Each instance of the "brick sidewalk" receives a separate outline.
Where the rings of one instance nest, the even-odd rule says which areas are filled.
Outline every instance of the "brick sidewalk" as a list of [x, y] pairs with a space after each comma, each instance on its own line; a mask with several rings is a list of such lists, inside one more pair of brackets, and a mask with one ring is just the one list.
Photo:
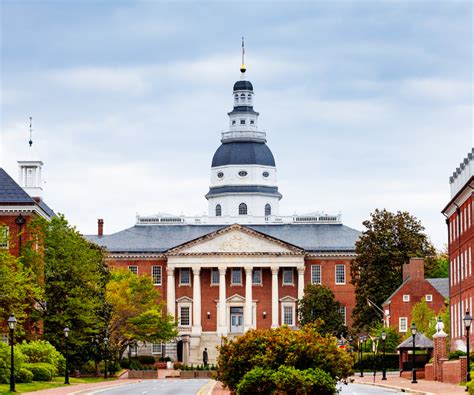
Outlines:
[[[410, 380], [391, 374], [387, 376], [387, 380], [381, 381], [381, 373], [378, 373], [375, 380], [375, 385], [380, 386], [384, 386], [400, 390], [404, 389], [408, 391], [416, 393], [443, 395], [466, 394], [464, 386], [438, 382], [437, 381], [417, 380], [419, 382], [413, 385]], [[374, 385], [373, 376], [368, 374], [363, 378], [356, 376], [351, 377], [355, 383], [360, 383]]]
[[37, 391], [24, 393], [22, 394], [26, 395], [65, 395], [79, 392], [92, 389], [100, 389], [98, 388], [117, 386], [132, 383], [139, 382], [143, 380], [134, 380], [122, 379], [112, 381], [91, 383], [79, 384], [74, 384], [69, 386], [59, 387], [51, 389]]
[[223, 384], [221, 382], [217, 382], [213, 390], [212, 395], [230, 395], [230, 391], [223, 388]]

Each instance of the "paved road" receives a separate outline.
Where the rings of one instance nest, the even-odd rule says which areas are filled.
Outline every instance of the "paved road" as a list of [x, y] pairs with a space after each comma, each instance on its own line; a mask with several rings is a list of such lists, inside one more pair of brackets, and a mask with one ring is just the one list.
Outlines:
[[343, 390], [338, 394], [343, 395], [378, 395], [391, 394], [402, 393], [400, 391], [374, 386], [352, 383], [347, 385], [342, 385], [338, 386]]
[[82, 394], [119, 395], [152, 395], [156, 394], [163, 395], [194, 395], [210, 380], [204, 379], [191, 379], [187, 380], [177, 379], [166, 379], [164, 380], [146, 380], [139, 383], [135, 383], [113, 388], [85, 392]]

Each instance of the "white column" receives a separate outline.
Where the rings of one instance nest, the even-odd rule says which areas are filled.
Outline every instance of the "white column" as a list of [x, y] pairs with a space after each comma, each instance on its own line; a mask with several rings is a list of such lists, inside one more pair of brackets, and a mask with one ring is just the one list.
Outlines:
[[276, 329], [279, 325], [279, 298], [278, 281], [278, 277], [279, 267], [271, 267], [272, 277], [272, 323], [271, 327]]
[[246, 281], [245, 305], [244, 318], [244, 331], [246, 332], [252, 328], [252, 303], [253, 299], [252, 294], [252, 267], [245, 267]]
[[304, 277], [305, 267], [303, 266], [299, 266], [301, 267], [297, 267], [298, 277], [298, 281], [297, 296], [299, 300], [303, 298], [304, 294]]
[[219, 324], [218, 331], [220, 335], [227, 336], [227, 327], [226, 306], [226, 281], [225, 277], [226, 273], [226, 267], [219, 267]]
[[194, 277], [193, 280], [193, 321], [192, 334], [201, 334], [202, 330], [201, 321], [201, 294], [200, 271], [200, 267], [192, 267]]
[[175, 317], [175, 303], [176, 305], [175, 296], [175, 281], [174, 272], [175, 268], [173, 267], [167, 267], [167, 305], [168, 313]]

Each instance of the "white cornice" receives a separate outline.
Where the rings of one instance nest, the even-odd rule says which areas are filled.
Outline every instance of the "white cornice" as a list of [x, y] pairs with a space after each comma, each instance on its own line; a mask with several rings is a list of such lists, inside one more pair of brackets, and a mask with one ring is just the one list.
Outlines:
[[449, 217], [448, 218], [455, 213], [456, 209], [462, 205], [463, 203], [467, 201], [469, 197], [473, 196], [473, 192], [474, 188], [472, 187], [472, 183], [468, 183], [470, 184], [466, 184], [463, 191], [449, 203], [443, 211], [443, 213], [447, 215]]
[[35, 204], [30, 204], [32, 205], [23, 205], [25, 206], [17, 205], [4, 205], [6, 206], [0, 205], [0, 215], [10, 214], [15, 215], [13, 214], [26, 213], [35, 213], [44, 218], [48, 220], [52, 217], [48, 215], [41, 209]]

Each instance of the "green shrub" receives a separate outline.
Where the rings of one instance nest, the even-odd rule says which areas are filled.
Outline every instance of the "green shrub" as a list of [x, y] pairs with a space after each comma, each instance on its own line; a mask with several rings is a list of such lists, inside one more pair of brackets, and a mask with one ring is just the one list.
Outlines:
[[23, 367], [31, 371], [33, 375], [33, 380], [38, 381], [50, 381], [56, 374], [56, 369], [54, 365], [48, 363], [44, 363], [38, 362], [40, 363], [23, 363]]
[[16, 382], [21, 383], [28, 383], [32, 382], [33, 378], [33, 374], [31, 371], [24, 367], [21, 367], [17, 374], [16, 373], [15, 378]]
[[329, 374], [318, 368], [314, 368], [301, 371], [302, 381], [302, 391], [308, 394], [331, 395], [336, 393], [336, 379], [333, 379]]
[[275, 385], [274, 381], [273, 376], [274, 371], [270, 369], [265, 369], [260, 367], [256, 367], [246, 373], [238, 384], [237, 387], [237, 395], [250, 395], [254, 394], [263, 395], [269, 395], [274, 393], [275, 389]]
[[312, 368], [319, 368], [325, 371], [334, 379], [344, 380], [352, 374], [352, 359], [346, 351], [338, 348], [336, 338], [329, 335], [322, 335], [318, 333], [317, 326], [308, 325], [299, 330], [293, 330], [285, 326], [276, 329], [258, 330], [251, 330], [232, 341], [225, 339], [220, 349], [218, 360], [218, 380], [224, 383], [231, 391], [235, 391], [239, 383], [246, 373], [258, 366], [264, 369], [278, 370], [281, 365], [292, 366], [299, 370], [304, 370]]
[[123, 358], [120, 362], [120, 364], [121, 368], [126, 369], [128, 369], [130, 366], [130, 360], [127, 358]]
[[470, 382], [466, 383], [467, 388], [470, 395], [474, 395], [474, 381], [468, 381]]
[[[0, 342], [0, 383], [9, 383], [10, 377], [10, 370], [11, 350], [10, 346], [3, 342]], [[20, 370], [22, 366], [25, 361], [25, 357], [17, 345], [14, 347], [15, 365], [15, 377], [18, 376]]]
[[31, 363], [48, 363], [54, 366], [57, 374], [63, 374], [65, 369], [65, 359], [61, 353], [57, 351], [53, 345], [46, 341], [42, 340], [35, 340], [37, 341], [25, 342], [19, 345], [20, 351], [24, 354], [26, 358], [26, 362]]
[[451, 360], [455, 360], [459, 359], [460, 356], [466, 356], [467, 354], [466, 352], [459, 350], [455, 350], [457, 351], [449, 352], [448, 355], [448, 359]]
[[150, 355], [141, 355], [139, 356], [138, 357], [138, 361], [143, 365], [151, 365], [155, 363], [156, 362], [154, 357]]
[[143, 367], [141, 363], [134, 359], [130, 363], [130, 370], [143, 370]]
[[89, 360], [82, 365], [80, 369], [80, 372], [86, 374], [95, 374], [96, 372], [96, 368], [95, 361], [91, 360]]

